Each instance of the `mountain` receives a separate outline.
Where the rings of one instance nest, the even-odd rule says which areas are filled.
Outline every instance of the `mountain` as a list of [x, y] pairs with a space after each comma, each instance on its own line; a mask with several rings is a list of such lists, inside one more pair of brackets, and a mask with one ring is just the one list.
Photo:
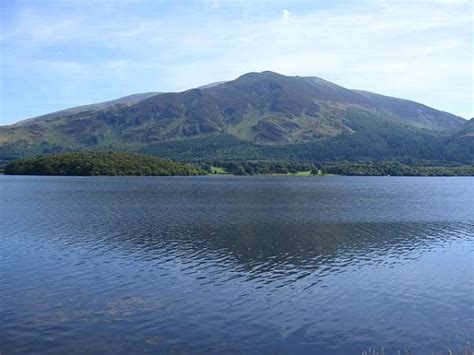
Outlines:
[[[448, 143], [455, 146], [466, 123], [463, 118], [411, 101], [355, 90], [350, 90], [316, 77], [290, 77], [271, 72], [246, 74], [232, 81], [215, 83], [178, 93], [148, 93], [99, 104], [84, 106], [54, 113], [0, 128], [0, 158], [9, 159], [15, 157], [35, 154], [86, 149], [108, 149], [136, 151], [181, 158], [188, 160], [221, 158], [230, 159], [295, 159], [312, 160], [408, 157], [423, 159], [451, 159], [444, 149]], [[461, 153], [461, 160], [471, 159]], [[472, 139], [468, 139], [468, 145], [472, 144]]]
[[20, 121], [15, 125], [20, 125], [29, 123], [33, 122], [45, 121], [49, 119], [67, 116], [69, 116], [86, 112], [95, 112], [106, 109], [111, 107], [130, 106], [135, 104], [146, 99], [159, 94], [158, 92], [151, 92], [147, 93], [142, 93], [134, 94], [108, 101], [93, 104], [77, 106], [75, 107], [36, 117]]
[[455, 136], [462, 138], [474, 137], [474, 118], [472, 118], [464, 124], [462, 127], [456, 134]]

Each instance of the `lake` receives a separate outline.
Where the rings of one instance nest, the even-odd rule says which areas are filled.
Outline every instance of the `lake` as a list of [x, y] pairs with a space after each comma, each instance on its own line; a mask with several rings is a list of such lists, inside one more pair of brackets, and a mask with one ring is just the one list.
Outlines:
[[388, 353], [408, 349], [423, 353], [462, 350], [474, 337], [474, 177], [232, 177], [40, 177], [0, 176], [0, 350], [1, 354], [24, 353], [140, 353], [144, 352], [199, 353], [245, 352], [258, 353], [313, 353], [356, 354], [375, 347]]

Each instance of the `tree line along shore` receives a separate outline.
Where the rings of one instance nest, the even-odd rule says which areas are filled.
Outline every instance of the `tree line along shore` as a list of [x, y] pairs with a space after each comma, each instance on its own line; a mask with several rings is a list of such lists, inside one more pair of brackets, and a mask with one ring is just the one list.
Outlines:
[[178, 162], [152, 156], [118, 152], [104, 152], [88, 151], [40, 156], [15, 160], [3, 163], [3, 173], [10, 175], [47, 175], [70, 176], [187, 176], [220, 174], [239, 175], [283, 175], [298, 176], [337, 175], [362, 176], [474, 176], [474, 165], [436, 165], [421, 161], [400, 162], [395, 160], [385, 161], [362, 161], [354, 162], [346, 161], [315, 163], [283, 161], [218, 161], [197, 161], [190, 163]]

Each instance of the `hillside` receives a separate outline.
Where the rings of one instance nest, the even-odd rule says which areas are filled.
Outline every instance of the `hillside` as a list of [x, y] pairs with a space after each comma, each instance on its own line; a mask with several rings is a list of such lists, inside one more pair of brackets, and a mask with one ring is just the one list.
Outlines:
[[162, 154], [164, 150], [190, 160], [198, 159], [200, 155], [213, 158], [213, 150], [222, 152], [227, 157], [249, 159], [255, 156], [271, 158], [281, 153], [304, 159], [341, 159], [409, 156], [428, 159], [451, 159], [445, 148], [448, 143], [457, 147], [458, 135], [466, 123], [464, 119], [414, 102], [361, 91], [347, 89], [316, 77], [290, 77], [271, 72], [246, 74], [232, 81], [216, 83], [178, 93], [155, 93], [134, 103], [91, 106], [87, 110], [77, 109], [63, 111], [0, 128], [0, 158], [7, 159], [29, 155], [86, 149], [110, 149]]
[[87, 112], [91, 113], [100, 111], [109, 108], [113, 107], [130, 106], [135, 104], [146, 99], [154, 96], [160, 94], [157, 92], [152, 92], [148, 93], [144, 93], [134, 94], [123, 97], [117, 99], [93, 104], [85, 105], [78, 106], [62, 110], [48, 114], [23, 120], [14, 124], [15, 126], [26, 125], [30, 124], [34, 122], [36, 123], [62, 117], [71, 116]]
[[15, 175], [51, 175], [74, 176], [94, 176], [103, 175], [107, 176], [126, 175], [140, 176], [199, 175], [207, 174], [204, 171], [197, 169], [186, 164], [178, 163], [152, 157], [134, 154], [103, 152], [83, 152], [79, 153], [60, 154], [47, 156], [41, 156], [33, 158], [17, 160], [9, 163], [4, 170], [4, 174]]

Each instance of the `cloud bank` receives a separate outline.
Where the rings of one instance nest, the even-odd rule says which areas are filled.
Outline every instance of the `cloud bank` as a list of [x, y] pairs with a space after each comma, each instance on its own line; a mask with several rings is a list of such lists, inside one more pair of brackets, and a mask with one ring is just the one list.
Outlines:
[[459, 0], [379, 1], [374, 0], [358, 1], [189, 1], [171, 2], [146, 0], [54, 1], [1, 1], [1, 58], [0, 125], [67, 107], [110, 99], [136, 92], [157, 91], [179, 91], [211, 82], [232, 79], [246, 72], [270, 70], [284, 74], [318, 76], [345, 86], [414, 100], [468, 118], [474, 116], [473, 98], [473, 6], [470, 1]]

